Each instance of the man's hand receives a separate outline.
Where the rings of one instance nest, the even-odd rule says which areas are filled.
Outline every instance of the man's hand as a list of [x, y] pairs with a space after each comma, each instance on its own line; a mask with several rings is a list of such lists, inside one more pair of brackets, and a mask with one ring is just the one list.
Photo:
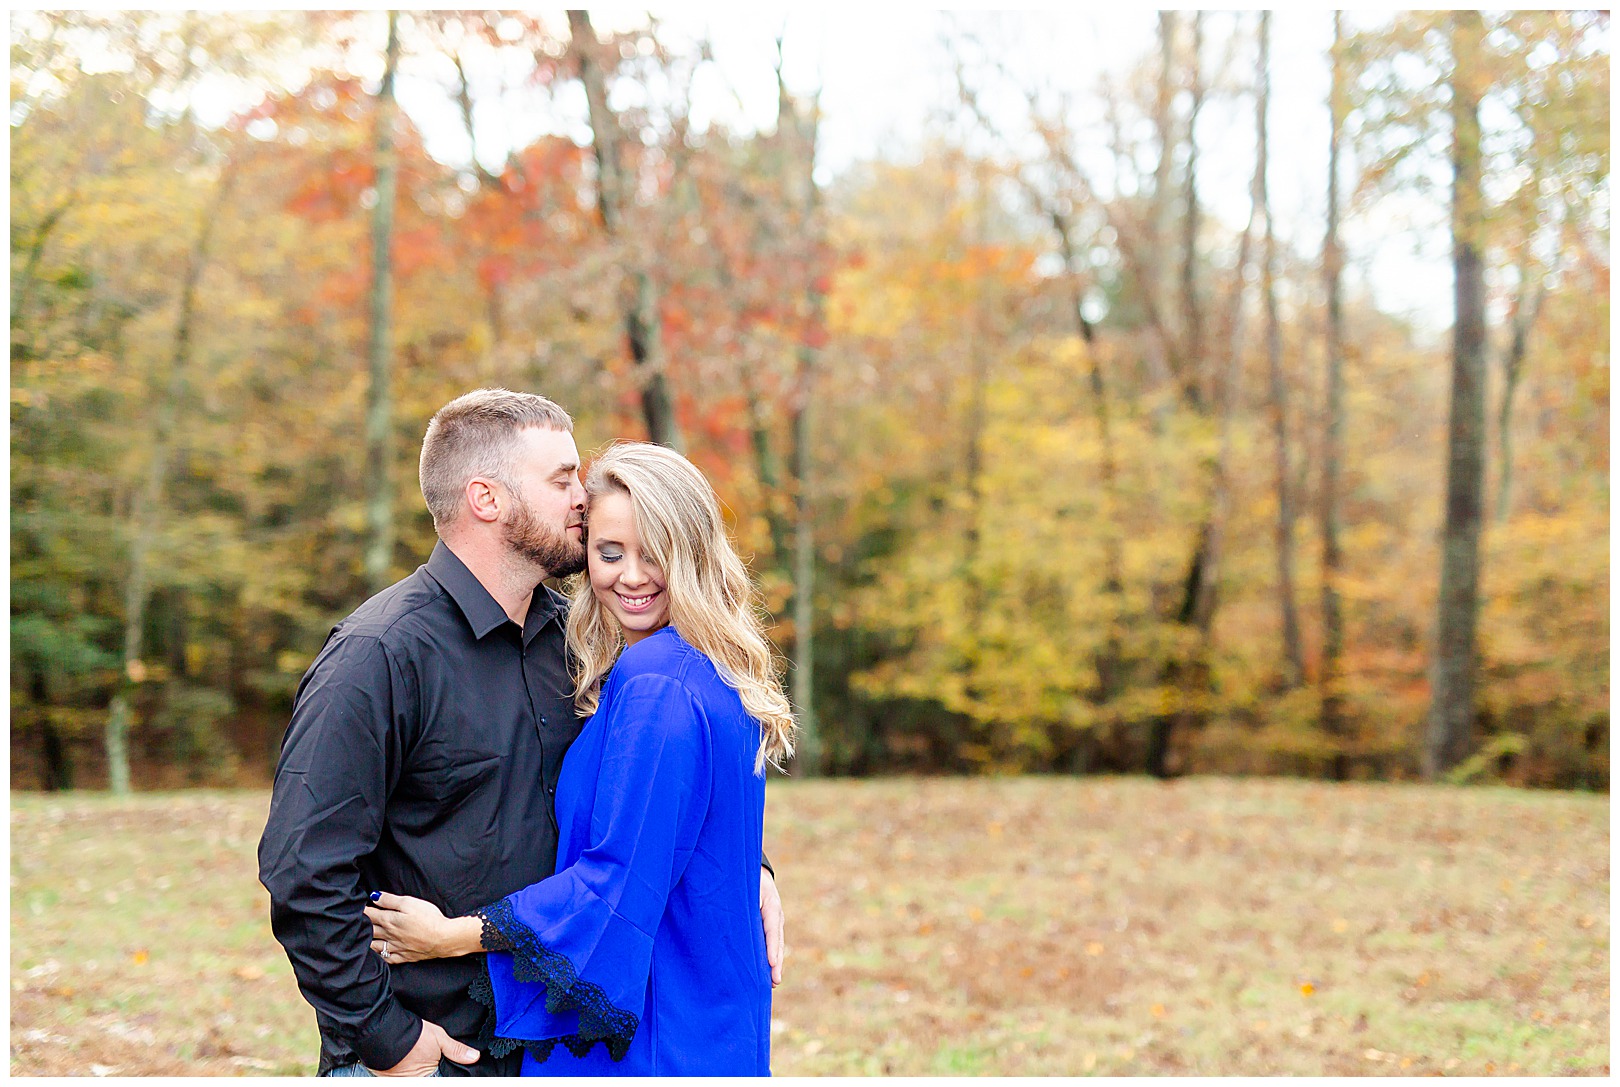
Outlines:
[[399, 1063], [386, 1070], [372, 1070], [376, 1076], [425, 1077], [438, 1071], [441, 1054], [460, 1064], [473, 1064], [480, 1058], [479, 1051], [456, 1040], [434, 1023], [424, 1020], [419, 1038], [413, 1047]]
[[765, 937], [767, 959], [771, 969], [772, 988], [781, 984], [783, 962], [786, 950], [783, 912], [780, 898], [773, 876], [769, 869], [762, 869], [760, 884], [760, 906]]

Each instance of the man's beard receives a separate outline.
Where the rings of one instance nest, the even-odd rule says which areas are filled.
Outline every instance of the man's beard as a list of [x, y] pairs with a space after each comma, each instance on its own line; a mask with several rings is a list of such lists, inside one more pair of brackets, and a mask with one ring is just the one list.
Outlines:
[[566, 528], [561, 533], [542, 523], [525, 501], [514, 494], [516, 502], [513, 519], [505, 525], [505, 542], [512, 553], [537, 566], [544, 568], [548, 577], [567, 577], [584, 570], [586, 563], [586, 553], [582, 540], [578, 542], [569, 539]]

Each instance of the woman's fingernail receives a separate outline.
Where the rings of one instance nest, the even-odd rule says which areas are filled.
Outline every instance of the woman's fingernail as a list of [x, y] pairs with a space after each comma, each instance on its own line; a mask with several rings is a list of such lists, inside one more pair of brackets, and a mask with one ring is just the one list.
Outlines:
[[374, 902], [379, 901], [382, 892], [372, 891], [369, 895], [370, 900]]

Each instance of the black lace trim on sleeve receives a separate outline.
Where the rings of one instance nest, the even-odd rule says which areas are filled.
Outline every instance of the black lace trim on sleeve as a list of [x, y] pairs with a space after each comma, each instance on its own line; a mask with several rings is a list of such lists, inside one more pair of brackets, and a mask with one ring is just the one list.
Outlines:
[[481, 922], [481, 947], [487, 951], [513, 951], [514, 947], [504, 934], [490, 919], [483, 908], [474, 911], [473, 916], [477, 916]]
[[565, 1037], [545, 1039], [513, 1039], [494, 1036], [494, 1001], [486, 957], [484, 973], [469, 986], [469, 996], [489, 1008], [479, 1045], [495, 1057], [504, 1056], [522, 1045], [539, 1063], [547, 1060], [559, 1042], [577, 1057], [585, 1057], [599, 1040], [615, 1062], [624, 1060], [639, 1023], [638, 1015], [612, 1006], [600, 986], [579, 979], [572, 963], [564, 956], [545, 947], [528, 927], [517, 920], [507, 899], [477, 911], [484, 923], [485, 947], [489, 947], [490, 929], [494, 929], [514, 954], [514, 976], [518, 981], [542, 983], [546, 988], [546, 1008], [553, 1014], [573, 1009], [579, 1012], [579, 1032]]

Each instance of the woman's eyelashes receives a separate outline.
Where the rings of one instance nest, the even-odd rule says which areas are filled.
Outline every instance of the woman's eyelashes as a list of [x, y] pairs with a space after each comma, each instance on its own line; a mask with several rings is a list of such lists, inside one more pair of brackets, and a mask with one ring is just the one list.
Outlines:
[[616, 562], [623, 558], [622, 552], [610, 550], [603, 550], [599, 549], [597, 553], [599, 558], [605, 562]]

